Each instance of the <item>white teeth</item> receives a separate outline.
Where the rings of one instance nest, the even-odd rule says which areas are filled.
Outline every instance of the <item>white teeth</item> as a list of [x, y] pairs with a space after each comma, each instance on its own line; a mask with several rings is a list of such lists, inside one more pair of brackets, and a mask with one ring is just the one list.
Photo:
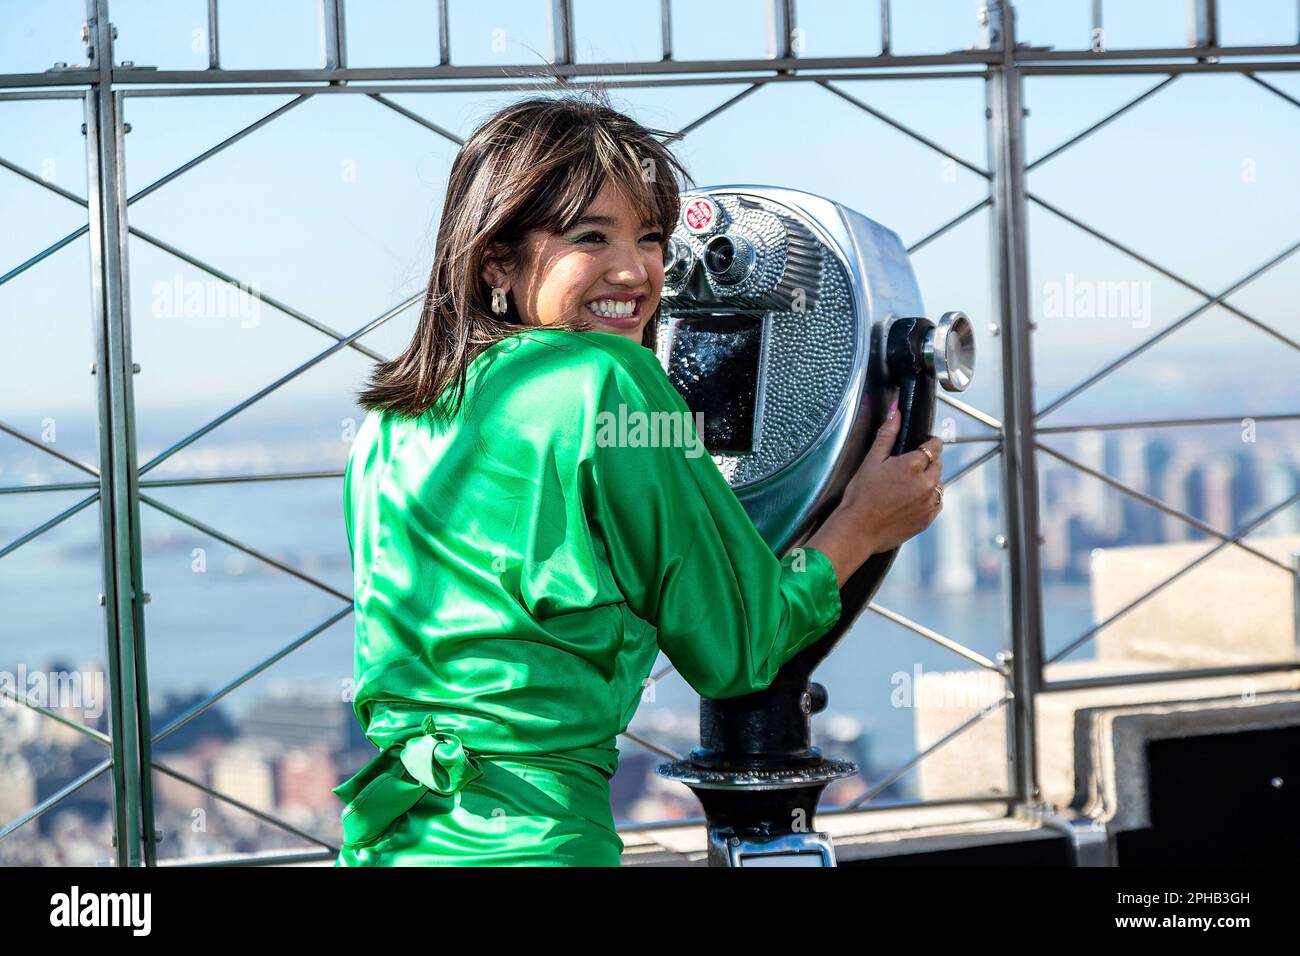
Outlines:
[[619, 301], [606, 299], [593, 301], [587, 305], [598, 316], [614, 318], [630, 317], [636, 310], [636, 301]]

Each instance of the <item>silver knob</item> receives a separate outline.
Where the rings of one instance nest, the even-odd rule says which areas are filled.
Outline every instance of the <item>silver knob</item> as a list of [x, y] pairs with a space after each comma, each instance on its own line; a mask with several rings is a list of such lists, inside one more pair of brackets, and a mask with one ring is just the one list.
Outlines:
[[975, 343], [972, 324], [966, 314], [954, 311], [945, 313], [934, 328], [928, 333], [924, 344], [923, 355], [927, 368], [945, 390], [955, 392], [964, 391], [972, 380], [975, 355]]

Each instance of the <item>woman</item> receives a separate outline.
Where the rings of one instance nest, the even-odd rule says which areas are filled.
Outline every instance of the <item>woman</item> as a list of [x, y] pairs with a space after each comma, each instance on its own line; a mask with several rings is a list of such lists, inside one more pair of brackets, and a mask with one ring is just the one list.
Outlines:
[[680, 447], [611, 439], [603, 428], [624, 412], [690, 414], [648, 346], [663, 287], [663, 259], [685, 172], [651, 131], [591, 98], [520, 101], [494, 115], [467, 140], [452, 168], [426, 300], [413, 340], [401, 356], [378, 366], [360, 400], [368, 413], [356, 437], [345, 478], [345, 518], [354, 567], [357, 717], [380, 753], [340, 788], [345, 842], [334, 865], [617, 865], [623, 844], [614, 829], [608, 785], [619, 760], [614, 738], [628, 726], [660, 648], [697, 692], [714, 699], [767, 687], [783, 663], [827, 631], [840, 616], [839, 586], [869, 557], [921, 532], [939, 512], [940, 445], [889, 459], [897, 422], [888, 423], [840, 505], [806, 546], [778, 560], [760, 536], [711, 458]]

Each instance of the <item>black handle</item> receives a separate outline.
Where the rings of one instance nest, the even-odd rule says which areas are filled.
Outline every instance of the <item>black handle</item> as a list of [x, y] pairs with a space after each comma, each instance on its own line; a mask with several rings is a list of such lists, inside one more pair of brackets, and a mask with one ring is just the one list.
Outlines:
[[[925, 319], [899, 319], [891, 326], [887, 348], [887, 364], [898, 383], [898, 412], [901, 417], [900, 427], [891, 454], [897, 456], [918, 449], [931, 435], [935, 413], [935, 380], [923, 366], [923, 348], [926, 335], [934, 325]], [[869, 557], [841, 588], [841, 605], [851, 618], [872, 599], [882, 583], [898, 552], [896, 548]], [[840, 621], [845, 630], [852, 622]], [[836, 631], [843, 633], [837, 624]]]
[[[891, 454], [900, 455], [915, 450], [931, 436], [935, 414], [936, 384], [933, 375], [925, 368], [923, 354], [926, 336], [935, 325], [925, 318], [899, 318], [890, 326], [886, 346], [886, 365], [897, 388], [898, 413], [901, 417], [900, 427]], [[810, 673], [843, 635], [879, 589], [898, 552], [898, 547], [870, 556], [848, 579], [841, 588], [841, 618], [824, 636], [787, 663], [786, 667]], [[887, 404], [882, 402], [870, 433], [875, 435], [883, 424]], [[886, 394], [886, 403], [892, 403], [890, 395]]]

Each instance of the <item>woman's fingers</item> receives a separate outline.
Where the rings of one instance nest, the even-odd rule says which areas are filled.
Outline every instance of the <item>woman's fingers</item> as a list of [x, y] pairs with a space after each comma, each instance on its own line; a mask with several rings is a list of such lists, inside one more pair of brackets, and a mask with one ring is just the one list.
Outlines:
[[[943, 441], [937, 437], [931, 436], [914, 451], [907, 453], [904, 457], [914, 472], [923, 473], [932, 468], [940, 470]], [[925, 454], [928, 449], [929, 455]]]
[[881, 424], [866, 457], [870, 460], [877, 461], [883, 461], [891, 456], [893, 445], [897, 438], [898, 431], [901, 426], [901, 415], [897, 414], [896, 402], [890, 414], [887, 414], [885, 419]]
[[941, 438], [932, 436], [923, 443], [921, 447], [926, 448], [930, 451], [933, 457], [933, 464], [928, 466], [937, 467], [939, 466], [944, 444]]

